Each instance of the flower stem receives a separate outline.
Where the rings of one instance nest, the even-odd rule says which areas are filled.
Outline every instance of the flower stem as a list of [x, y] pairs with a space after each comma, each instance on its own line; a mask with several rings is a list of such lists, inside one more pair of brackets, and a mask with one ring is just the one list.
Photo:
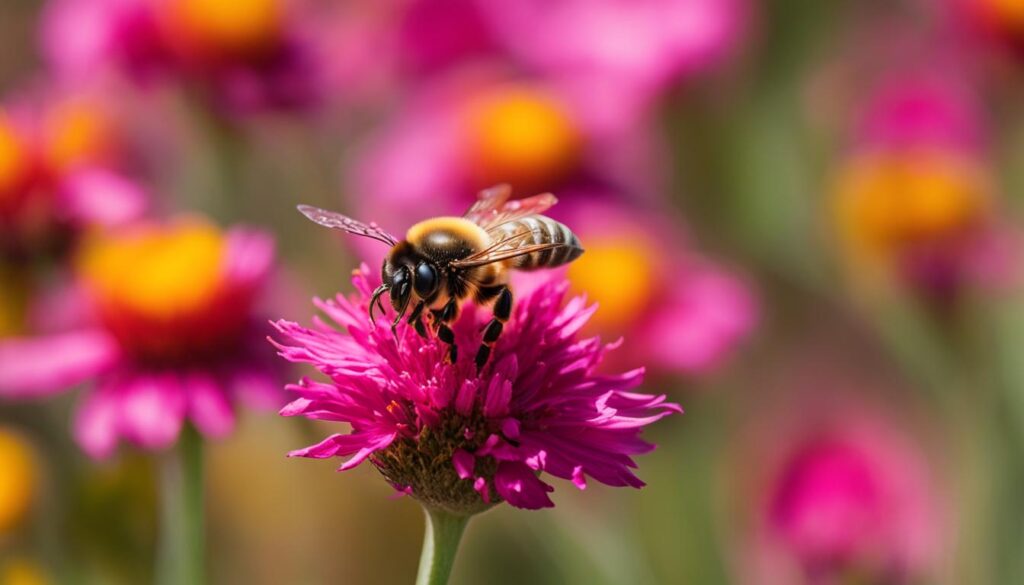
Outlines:
[[426, 521], [424, 541], [417, 578], [416, 585], [446, 585], [452, 569], [460, 541], [470, 517], [453, 514], [444, 510], [424, 506]]
[[200, 585], [205, 582], [204, 573], [204, 508], [202, 439], [190, 425], [182, 430], [178, 445], [163, 458], [161, 468], [161, 527], [157, 585]]

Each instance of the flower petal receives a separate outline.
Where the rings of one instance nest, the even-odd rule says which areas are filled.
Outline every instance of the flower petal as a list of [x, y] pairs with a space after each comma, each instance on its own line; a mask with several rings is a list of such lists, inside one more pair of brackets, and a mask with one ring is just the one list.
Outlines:
[[188, 417], [200, 432], [208, 438], [223, 438], [231, 433], [235, 425], [235, 416], [230, 403], [224, 389], [212, 375], [206, 373], [194, 372], [186, 376], [183, 383], [188, 395]]
[[116, 393], [110, 388], [103, 385], [94, 391], [87, 393], [76, 410], [72, 431], [74, 439], [87, 454], [96, 459], [103, 459], [110, 456], [115, 450], [118, 437], [118, 402]]
[[531, 469], [523, 463], [511, 462], [501, 462], [498, 466], [494, 479], [495, 487], [499, 495], [511, 505], [518, 508], [531, 509], [539, 509], [555, 506], [547, 494], [553, 491], [553, 487], [541, 481]]
[[120, 351], [114, 339], [102, 330], [92, 329], [43, 337], [4, 340], [0, 342], [0, 396], [8, 398], [44, 396], [67, 389], [94, 376], [116, 363], [120, 356]]
[[164, 449], [174, 443], [178, 436], [186, 415], [186, 402], [185, 393], [180, 380], [176, 375], [170, 373], [137, 375], [129, 379], [121, 389], [119, 417], [120, 428], [124, 436], [141, 447], [152, 450]]

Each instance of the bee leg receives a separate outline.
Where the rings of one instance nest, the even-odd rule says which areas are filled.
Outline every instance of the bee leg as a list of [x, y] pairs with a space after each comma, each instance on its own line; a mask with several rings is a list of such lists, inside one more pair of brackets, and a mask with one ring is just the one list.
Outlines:
[[481, 300], [485, 300], [496, 297], [493, 310], [493, 317], [484, 330], [481, 344], [476, 355], [475, 362], [478, 370], [482, 369], [490, 357], [493, 345], [501, 335], [504, 325], [510, 318], [513, 300], [511, 292], [505, 284], [489, 289], [482, 289], [478, 295]]
[[414, 308], [410, 316], [407, 321], [407, 324], [413, 325], [418, 334], [426, 340], [427, 336], [421, 316], [425, 305], [425, 301], [420, 301]]
[[438, 338], [443, 342], [449, 345], [448, 361], [453, 364], [456, 363], [458, 353], [454, 333], [448, 324], [453, 322], [458, 318], [459, 312], [459, 306], [457, 300], [453, 298], [440, 310], [434, 312]]

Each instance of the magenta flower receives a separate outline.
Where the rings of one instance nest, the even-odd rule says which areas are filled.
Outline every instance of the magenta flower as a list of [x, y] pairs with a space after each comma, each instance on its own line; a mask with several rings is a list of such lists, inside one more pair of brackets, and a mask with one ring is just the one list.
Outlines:
[[[541, 79], [517, 78], [493, 67], [459, 72], [420, 87], [390, 122], [356, 150], [346, 191], [361, 194], [353, 199], [361, 216], [373, 218], [385, 227], [400, 228], [429, 215], [461, 212], [471, 201], [471, 194], [484, 187], [501, 182], [511, 183], [517, 192], [566, 191], [565, 186], [598, 184], [639, 199], [654, 199], [661, 190], [664, 175], [657, 136], [646, 124], [616, 124], [614, 129], [581, 113], [586, 107]], [[366, 248], [364, 254], [377, 252], [376, 248]]]
[[826, 417], [788, 433], [771, 432], [779, 450], [765, 458], [770, 469], [761, 504], [756, 563], [751, 567], [753, 583], [764, 584], [837, 582], [844, 576], [858, 575], [869, 583], [918, 583], [935, 569], [942, 544], [941, 518], [937, 491], [925, 457], [915, 445], [877, 416]]
[[967, 77], [953, 65], [939, 72], [921, 69], [901, 69], [886, 76], [869, 97], [854, 134], [852, 151], [844, 158], [836, 177], [836, 218], [850, 267], [861, 283], [894, 282], [909, 286], [928, 300], [947, 302], [958, 298], [965, 287], [1000, 285], [1015, 278], [1010, 242], [1016, 229], [1001, 225], [998, 219], [998, 192], [989, 156], [983, 109]]
[[641, 210], [618, 203], [598, 190], [585, 190], [575, 195], [567, 191], [567, 202], [554, 211], [553, 215], [578, 228], [578, 236], [587, 243], [587, 253], [568, 267], [567, 275], [574, 292], [583, 293], [600, 305], [586, 331], [608, 338], [629, 337], [631, 344], [610, 358], [611, 363], [631, 367], [644, 362], [658, 373], [695, 375], [713, 371], [728, 359], [751, 335], [758, 321], [758, 306], [753, 291], [743, 279], [698, 252], [683, 235], [678, 221], [655, 209]]
[[250, 0], [242, 10], [238, 4], [207, 0], [56, 0], [50, 3], [42, 18], [40, 33], [43, 52], [54, 73], [62, 80], [77, 83], [110, 74], [123, 75], [145, 84], [160, 79], [171, 79], [202, 92], [216, 106], [235, 115], [266, 110], [304, 110], [318, 103], [324, 92], [325, 71], [319, 44], [303, 18], [307, 15], [285, 0]]
[[86, 242], [76, 261], [79, 286], [88, 304], [90, 322], [71, 330], [34, 338], [11, 338], [0, 341], [0, 396], [7, 399], [46, 397], [85, 382], [91, 385], [75, 415], [74, 437], [91, 457], [110, 456], [121, 438], [151, 451], [172, 446], [187, 419], [206, 437], [222, 437], [231, 432], [235, 422], [234, 407], [237, 402], [263, 408], [280, 406], [277, 371], [266, 364], [262, 330], [253, 308], [273, 261], [273, 242], [267, 235], [246, 229], [234, 229], [225, 234], [199, 219], [185, 219], [165, 225], [140, 224], [101, 234]]
[[628, 2], [613, 0], [561, 0], [554, 2], [528, 0], [517, 2], [478, 2], [481, 12], [501, 43], [520, 60], [541, 70], [557, 83], [590, 100], [596, 107], [635, 109], [648, 103], [672, 84], [688, 76], [708, 70], [720, 64], [737, 51], [748, 25], [750, 7], [745, 0], [647, 0]]
[[[427, 506], [465, 517], [503, 501], [520, 508], [535, 509], [553, 506], [542, 472], [571, 481], [580, 489], [586, 488], [587, 476], [607, 485], [640, 487], [645, 484], [633, 473], [633, 456], [655, 448], [638, 437], [642, 427], [682, 409], [661, 397], [631, 392], [642, 382], [642, 368], [611, 377], [594, 372], [611, 347], [594, 338], [579, 340], [577, 334], [594, 312], [580, 296], [563, 305], [567, 284], [546, 284], [520, 298], [514, 314], [491, 359], [479, 374], [469, 357], [446, 365], [444, 345], [435, 339], [424, 340], [403, 323], [394, 336], [388, 326], [373, 326], [368, 317], [371, 284], [365, 264], [354, 276], [355, 296], [315, 302], [332, 323], [316, 319], [312, 330], [282, 319], [274, 324], [287, 341], [274, 343], [288, 361], [311, 364], [330, 379], [326, 383], [305, 379], [287, 388], [298, 396], [280, 414], [352, 424], [351, 433], [333, 435], [318, 444], [292, 452], [290, 456], [318, 458], [349, 457], [339, 468], [346, 471], [369, 459], [397, 490], [413, 495]], [[472, 310], [464, 312], [454, 329], [459, 343], [479, 342], [480, 321]]]

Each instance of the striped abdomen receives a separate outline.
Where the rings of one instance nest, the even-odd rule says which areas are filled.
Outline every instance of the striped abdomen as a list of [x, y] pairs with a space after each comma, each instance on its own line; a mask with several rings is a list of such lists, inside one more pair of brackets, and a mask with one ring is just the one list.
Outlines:
[[510, 266], [520, 270], [530, 270], [556, 267], [572, 261], [584, 253], [579, 241], [569, 228], [557, 221], [542, 215], [531, 215], [501, 225], [492, 230], [489, 234], [494, 241], [520, 236], [516, 241], [515, 247], [522, 247], [540, 244], [561, 244], [560, 246], [539, 251], [515, 258]]

